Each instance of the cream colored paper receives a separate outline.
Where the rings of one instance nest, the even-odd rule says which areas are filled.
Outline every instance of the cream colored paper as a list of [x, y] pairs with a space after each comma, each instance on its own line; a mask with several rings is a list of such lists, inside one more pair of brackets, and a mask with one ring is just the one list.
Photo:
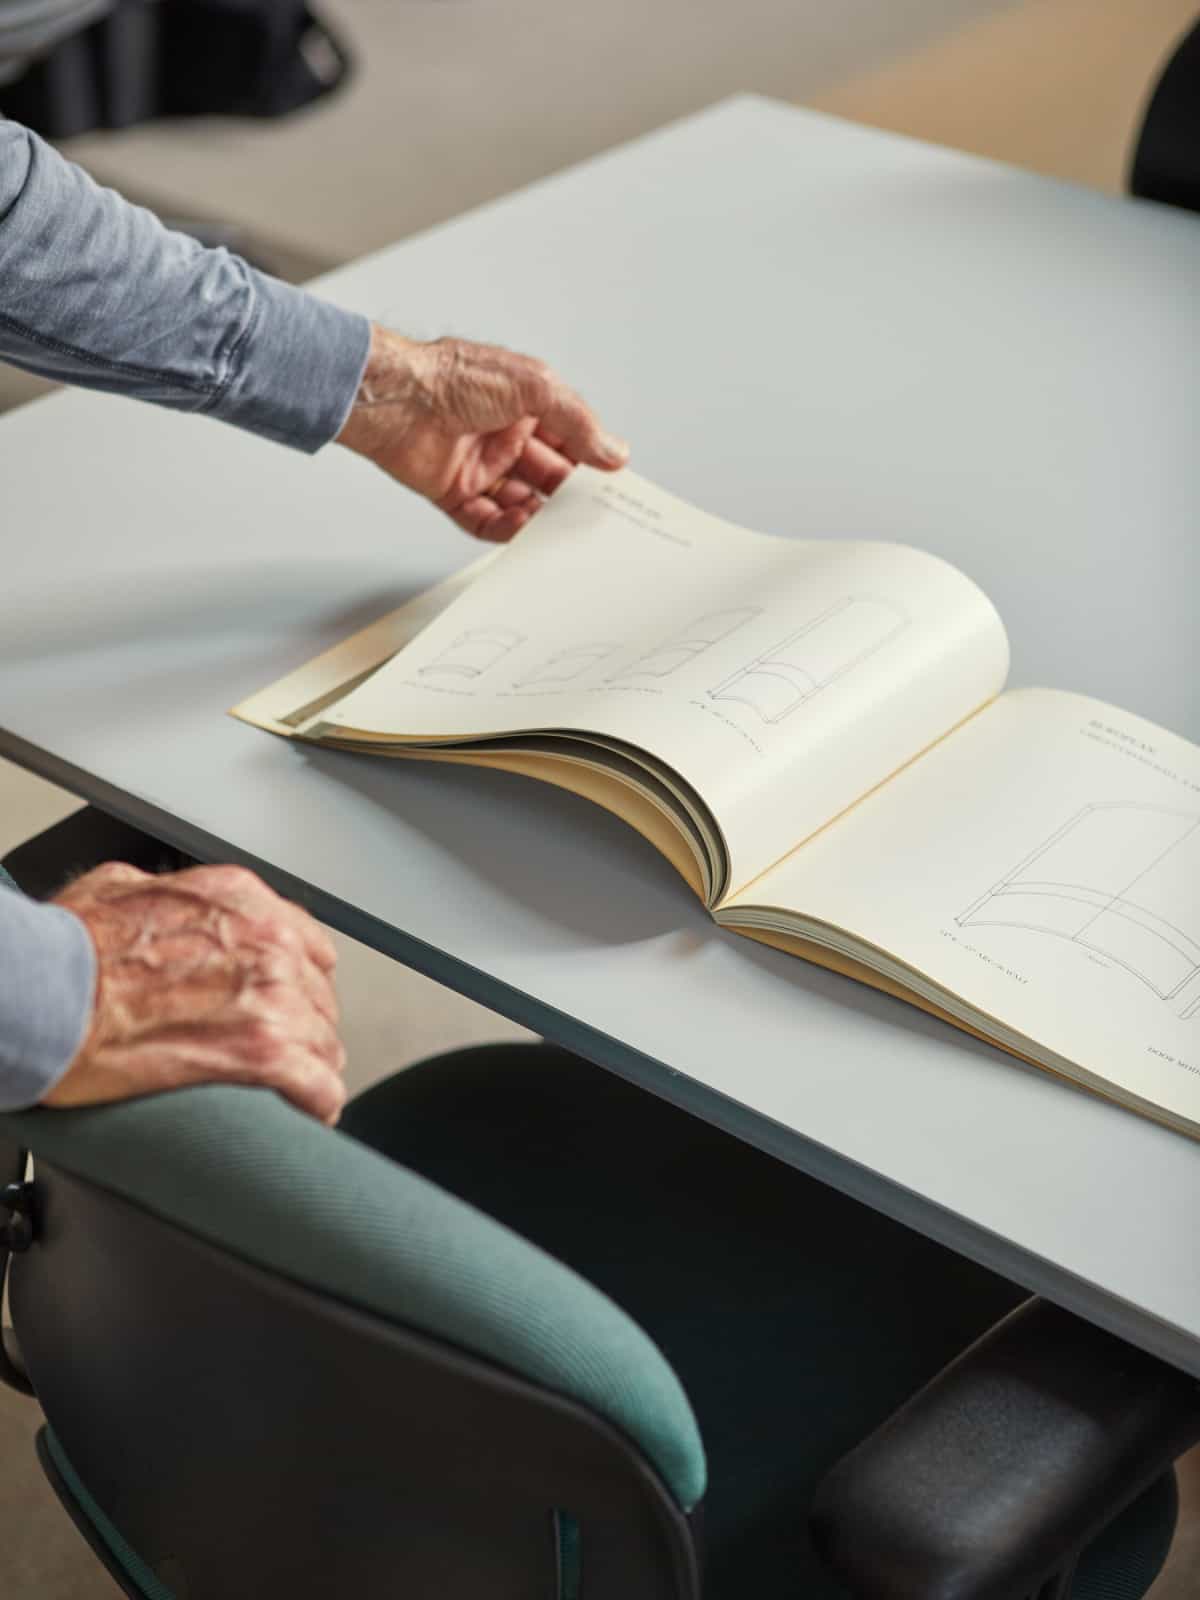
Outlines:
[[349, 638], [233, 707], [231, 715], [251, 724], [286, 737], [295, 737], [299, 728], [312, 722], [324, 707], [345, 695], [359, 682], [389, 660], [462, 593], [500, 552], [494, 550]]
[[994, 609], [972, 582], [940, 560], [907, 547], [867, 543], [786, 540], [755, 534], [708, 516], [629, 472], [610, 477], [581, 468], [526, 530], [389, 662], [319, 716], [320, 732], [356, 741], [450, 742], [571, 731], [640, 748], [695, 789], [723, 831], [733, 884], [745, 884], [997, 693], [1007, 671], [1007, 641]]
[[1008, 693], [721, 909], [721, 920], [732, 925], [811, 933], [952, 1010], [1011, 1047], [1176, 1120], [1200, 1124], [1200, 749], [1151, 723], [1084, 697], [1044, 689]]

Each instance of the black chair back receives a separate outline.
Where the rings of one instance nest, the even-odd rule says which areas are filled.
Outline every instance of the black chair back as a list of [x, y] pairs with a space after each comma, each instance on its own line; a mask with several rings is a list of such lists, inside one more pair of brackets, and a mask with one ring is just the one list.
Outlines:
[[646, 1458], [624, 1435], [588, 1410], [471, 1355], [249, 1265], [89, 1183], [39, 1163], [36, 1178], [36, 1240], [11, 1262], [11, 1305], [20, 1347], [56, 1442], [94, 1502], [175, 1600], [328, 1600], [329, 1595], [409, 1595], [451, 1600], [651, 1600], [698, 1600], [700, 1588], [694, 1530]]

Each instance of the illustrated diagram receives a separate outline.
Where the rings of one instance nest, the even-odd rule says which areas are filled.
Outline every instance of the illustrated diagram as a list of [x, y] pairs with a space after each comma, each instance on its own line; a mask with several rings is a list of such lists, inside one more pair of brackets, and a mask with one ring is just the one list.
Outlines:
[[614, 682], [642, 676], [665, 677], [691, 662], [711, 646], [725, 639], [751, 619], [762, 614], [762, 607], [748, 606], [710, 612], [695, 619], [665, 641], [640, 656], [607, 681]]
[[738, 701], [752, 708], [765, 724], [777, 723], [881, 649], [910, 625], [906, 615], [890, 603], [866, 598], [847, 597], [837, 602], [802, 627], [707, 691], [713, 701]]
[[418, 669], [418, 677], [448, 676], [474, 679], [493, 666], [524, 641], [525, 635], [506, 627], [474, 627], [461, 635], [430, 662]]
[[517, 690], [569, 682], [579, 677], [614, 651], [618, 647], [610, 641], [574, 645], [563, 649], [549, 657], [522, 678], [515, 680], [514, 686]]
[[1089, 949], [1126, 969], [1186, 1019], [1200, 1012], [1200, 926], [1185, 931], [1176, 920], [1185, 912], [1200, 920], [1200, 815], [1136, 803], [1112, 802], [1085, 806], [954, 920], [962, 927], [1005, 926], [1053, 935]]

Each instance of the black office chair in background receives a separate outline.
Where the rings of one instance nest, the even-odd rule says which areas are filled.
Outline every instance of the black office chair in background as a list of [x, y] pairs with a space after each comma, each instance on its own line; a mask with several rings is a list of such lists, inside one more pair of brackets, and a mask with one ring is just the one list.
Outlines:
[[1200, 20], [1176, 45], [1150, 96], [1131, 162], [1128, 187], [1133, 195], [1200, 212]]
[[[220, 114], [245, 118], [273, 118], [298, 110], [343, 85], [351, 74], [351, 58], [338, 33], [331, 31], [303, 0], [0, 0], [0, 114], [22, 123], [49, 140], [64, 140], [99, 129], [120, 131], [151, 120]], [[255, 230], [210, 217], [183, 216], [150, 201], [166, 225], [193, 236], [206, 247], [225, 247], [260, 269], [291, 281], [303, 281], [334, 264], [263, 240]]]
[[97, 129], [124, 129], [151, 119], [209, 115], [276, 118], [309, 104], [347, 82], [351, 62], [342, 39], [302, 0], [0, 0], [0, 110], [50, 139], [65, 139]]
[[[782, 1600], [932, 1600], [1136, 1600], [1154, 1580], [1176, 1518], [1172, 1460], [1200, 1436], [1200, 1396], [1193, 1381], [604, 1071], [548, 1046], [500, 1046], [463, 1052], [397, 1073], [351, 1102], [339, 1131], [325, 1129], [265, 1091], [211, 1086], [94, 1109], [3, 1117], [15, 1384], [30, 1382], [46, 1417], [38, 1452], [58, 1495], [119, 1586], [139, 1600], [311, 1600], [388, 1593], [440, 1600]], [[114, 857], [175, 864], [163, 847], [85, 810], [8, 857], [14, 876], [45, 893], [68, 871]]]

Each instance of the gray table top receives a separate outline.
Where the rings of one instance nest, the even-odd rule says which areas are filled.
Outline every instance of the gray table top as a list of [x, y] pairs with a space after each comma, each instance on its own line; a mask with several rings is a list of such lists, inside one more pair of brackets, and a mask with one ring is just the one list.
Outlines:
[[[500, 774], [426, 768], [294, 748], [225, 717], [226, 708], [469, 558], [474, 546], [346, 452], [306, 460], [209, 423], [101, 397], [73, 394], [41, 400], [1, 422], [0, 751], [200, 855], [250, 861], [332, 923], [1200, 1374], [1200, 1147], [1025, 1067], [897, 1002], [717, 930], [649, 845], [582, 801]], [[1014, 641], [1014, 681], [1086, 690], [1200, 739], [1196, 665], [1200, 227], [1192, 217], [1088, 192], [760, 100], [739, 99], [349, 267], [324, 281], [325, 293], [420, 336], [462, 332], [532, 350], [559, 366], [634, 443], [636, 468], [711, 511], [775, 534], [875, 537], [926, 545], [968, 571], [998, 603]]]

